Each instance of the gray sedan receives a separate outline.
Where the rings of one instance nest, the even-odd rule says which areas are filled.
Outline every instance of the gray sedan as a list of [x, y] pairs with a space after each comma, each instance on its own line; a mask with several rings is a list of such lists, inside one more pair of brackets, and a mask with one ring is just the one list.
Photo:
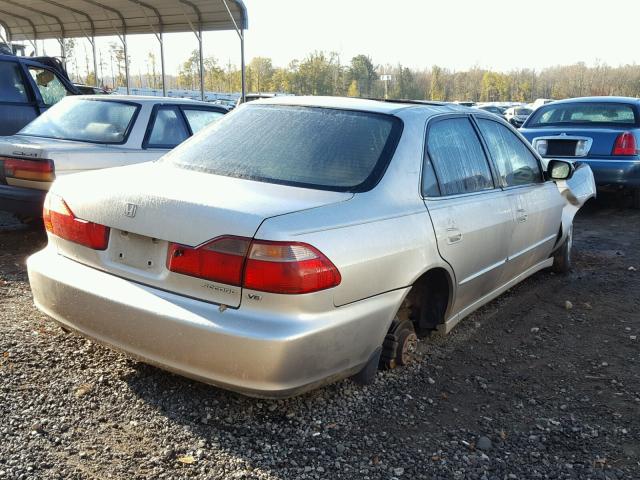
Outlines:
[[470, 313], [535, 272], [550, 267], [566, 272], [571, 266], [572, 222], [576, 210], [595, 193], [592, 170], [561, 161], [544, 161], [512, 127], [496, 116], [474, 109], [442, 104], [389, 103], [354, 99], [311, 97], [282, 97], [245, 104], [156, 162], [70, 176], [56, 180], [44, 206], [49, 245], [27, 261], [35, 305], [64, 326], [150, 363], [199, 380], [252, 395], [271, 397], [289, 396], [347, 376], [370, 383], [377, 369], [400, 366], [410, 360], [409, 350], [415, 339], [436, 328], [445, 333]]

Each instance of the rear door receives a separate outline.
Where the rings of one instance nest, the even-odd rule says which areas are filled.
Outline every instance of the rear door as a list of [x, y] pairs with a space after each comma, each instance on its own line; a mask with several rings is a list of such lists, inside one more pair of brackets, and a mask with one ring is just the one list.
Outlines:
[[0, 63], [0, 136], [13, 135], [39, 115], [39, 110], [37, 104], [26, 80], [20, 63], [16, 61], [8, 61], [2, 60]]
[[451, 266], [456, 276], [457, 292], [454, 306], [455, 312], [465, 308], [497, 288], [500, 284], [507, 255], [512, 219], [509, 201], [504, 193], [495, 183], [491, 167], [480, 140], [477, 131], [470, 118], [466, 115], [440, 118], [429, 123], [423, 172], [423, 195], [434, 227], [440, 254]]
[[558, 235], [561, 223], [562, 209], [565, 204], [554, 182], [545, 182], [540, 162], [524, 141], [507, 126], [488, 118], [477, 118], [476, 121], [498, 174], [498, 181], [508, 198], [512, 213], [512, 224], [507, 261], [504, 271], [504, 282], [508, 281], [529, 268], [549, 257]]

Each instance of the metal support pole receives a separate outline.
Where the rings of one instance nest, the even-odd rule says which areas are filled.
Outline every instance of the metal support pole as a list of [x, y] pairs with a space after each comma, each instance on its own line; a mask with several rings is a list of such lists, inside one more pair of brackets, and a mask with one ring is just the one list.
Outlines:
[[58, 40], [60, 48], [63, 64], [66, 70], [67, 65], [67, 61], [65, 53], [64, 40], [63, 38], [58, 39]]
[[241, 95], [242, 103], [246, 102], [246, 89], [245, 68], [245, 64], [244, 41], [244, 30], [241, 30], [240, 38], [241, 50]]
[[95, 37], [92, 37], [90, 41], [92, 46], [93, 62], [94, 74], [95, 86], [99, 86], [100, 85], [98, 73], [98, 63], [97, 58], [96, 41]]
[[[163, 96], [166, 97], [167, 95], [165, 65], [164, 44], [163, 39], [163, 35], [164, 34], [160, 33], [158, 38], [160, 43], [161, 69], [162, 82], [162, 86]], [[155, 70], [154, 75], [155, 77]]]
[[200, 82], [201, 100], [205, 101], [204, 84], [204, 72], [203, 55], [203, 51], [202, 28], [200, 24], [199, 29], [198, 39], [199, 45], [199, 55], [200, 77]]
[[123, 33], [122, 38], [123, 48], [124, 52], [125, 70], [126, 92], [128, 96], [130, 93], [130, 85], [129, 70], [128, 55], [128, 51], [126, 33]]

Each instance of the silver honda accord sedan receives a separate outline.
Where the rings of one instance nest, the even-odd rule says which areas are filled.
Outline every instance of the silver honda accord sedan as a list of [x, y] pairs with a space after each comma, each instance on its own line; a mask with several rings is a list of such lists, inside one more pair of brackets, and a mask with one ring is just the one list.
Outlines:
[[349, 376], [364, 384], [374, 378], [376, 370], [406, 364], [410, 345], [433, 329], [446, 333], [465, 316], [534, 273], [549, 266], [565, 272], [571, 267], [572, 216], [595, 191], [591, 169], [562, 161], [543, 160], [509, 124], [489, 113], [448, 104], [385, 102], [343, 98], [281, 97], [245, 104], [157, 161], [68, 176], [55, 181], [45, 202], [44, 219], [49, 241], [45, 249], [28, 258], [28, 271], [36, 305], [63, 326], [154, 365], [202, 381], [254, 396], [285, 397]]

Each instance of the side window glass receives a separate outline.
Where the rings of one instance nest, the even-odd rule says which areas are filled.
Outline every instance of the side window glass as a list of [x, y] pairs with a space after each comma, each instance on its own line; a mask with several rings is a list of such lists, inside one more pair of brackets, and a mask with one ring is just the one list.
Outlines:
[[219, 119], [223, 116], [223, 112], [218, 111], [182, 108], [192, 132], [195, 134], [211, 123]]
[[148, 142], [148, 147], [165, 148], [173, 148], [185, 140], [189, 137], [186, 127], [178, 110], [176, 107], [161, 107], [156, 112]]
[[29, 67], [29, 72], [40, 92], [44, 103], [50, 106], [55, 104], [69, 94], [63, 83], [59, 79], [51, 70], [34, 67]]
[[433, 164], [427, 152], [428, 148], [425, 148], [424, 160], [423, 160], [422, 183], [422, 195], [426, 197], [433, 197], [440, 196], [440, 191], [434, 169]]
[[28, 102], [28, 97], [26, 91], [18, 65], [13, 62], [0, 62], [0, 98], [6, 102], [15, 102], [24, 103]]
[[478, 119], [478, 124], [492, 158], [496, 164], [502, 185], [507, 186], [516, 186], [542, 182], [542, 176], [539, 164], [534, 155], [514, 133], [502, 124], [484, 119]]
[[469, 119], [465, 118], [455, 118], [439, 121], [430, 128], [428, 136], [428, 153], [433, 163], [442, 195], [450, 195], [475, 192], [492, 189], [494, 188], [490, 168], [478, 137]]

